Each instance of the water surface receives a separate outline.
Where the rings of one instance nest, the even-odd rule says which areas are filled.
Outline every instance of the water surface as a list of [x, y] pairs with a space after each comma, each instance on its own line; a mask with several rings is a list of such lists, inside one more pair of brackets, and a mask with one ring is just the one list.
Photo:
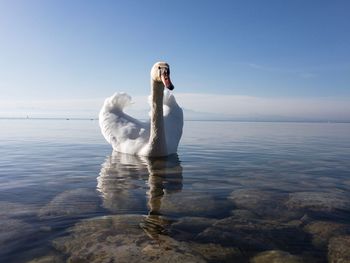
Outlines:
[[316, 123], [250, 123], [228, 122], [186, 122], [178, 154], [165, 158], [147, 158], [114, 153], [100, 134], [97, 121], [79, 120], [1, 120], [0, 141], [0, 262], [27, 262], [34, 260], [85, 262], [161, 262], [168, 258], [171, 262], [261, 262], [267, 258], [279, 258], [284, 262], [327, 262], [327, 258], [334, 259], [336, 252], [346, 253], [346, 246], [350, 241], [350, 124]]

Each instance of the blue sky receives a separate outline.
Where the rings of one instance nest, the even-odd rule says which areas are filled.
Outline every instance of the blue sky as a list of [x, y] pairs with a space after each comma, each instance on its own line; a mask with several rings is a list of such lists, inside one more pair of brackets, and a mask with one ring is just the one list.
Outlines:
[[[0, 83], [1, 99], [14, 108], [20, 101], [34, 104], [39, 101], [73, 101], [77, 106], [79, 101], [85, 101], [102, 99], [118, 91], [124, 91], [133, 96], [146, 96], [149, 91], [149, 72], [153, 63], [159, 60], [167, 61], [171, 65], [176, 94], [191, 94], [188, 98], [195, 100], [196, 94], [207, 95], [208, 101], [215, 93], [216, 101], [199, 104], [187, 102], [186, 107], [205, 112], [211, 112], [209, 104], [220, 104], [222, 98], [231, 96], [233, 101], [239, 100], [242, 96], [278, 104], [282, 101], [294, 101], [296, 107], [303, 101], [306, 107], [311, 102], [317, 103], [321, 115], [328, 110], [321, 107], [332, 101], [335, 106], [344, 105], [328, 116], [336, 118], [338, 113], [350, 117], [350, 112], [347, 106], [350, 96], [350, 1], [303, 1], [299, 0], [281, 1], [106, 1], [36, 1], [0, 0]], [[246, 114], [245, 109], [231, 109], [229, 104], [226, 112]], [[286, 115], [293, 116], [292, 105]], [[264, 114], [262, 106], [255, 113]], [[280, 110], [276, 108], [276, 116]]]

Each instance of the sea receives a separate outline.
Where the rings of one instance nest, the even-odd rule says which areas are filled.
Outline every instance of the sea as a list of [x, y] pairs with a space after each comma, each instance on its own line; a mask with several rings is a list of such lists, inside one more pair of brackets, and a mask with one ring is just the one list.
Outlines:
[[97, 120], [57, 119], [0, 119], [0, 262], [224, 262], [350, 262], [350, 123], [246, 122], [218, 121], [185, 121], [183, 134], [177, 154], [164, 158], [149, 158], [122, 154], [113, 151], [101, 134]]

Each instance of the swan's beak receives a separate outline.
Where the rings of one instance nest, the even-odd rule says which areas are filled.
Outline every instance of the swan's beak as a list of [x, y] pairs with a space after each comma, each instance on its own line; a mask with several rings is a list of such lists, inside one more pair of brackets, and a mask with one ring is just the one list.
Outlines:
[[162, 83], [163, 81], [164, 86], [170, 90], [173, 90], [174, 88], [174, 87], [172, 83], [168, 74], [162, 74], [161, 77]]

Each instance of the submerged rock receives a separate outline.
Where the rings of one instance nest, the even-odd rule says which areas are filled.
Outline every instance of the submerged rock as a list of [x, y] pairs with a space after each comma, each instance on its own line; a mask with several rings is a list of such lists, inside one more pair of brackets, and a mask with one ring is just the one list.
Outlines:
[[331, 239], [328, 246], [328, 262], [331, 263], [346, 263], [350, 262], [350, 235], [345, 235], [347, 236], [342, 236], [331, 238]]
[[177, 239], [178, 238], [183, 239], [185, 240], [194, 238], [195, 236], [205, 229], [209, 227], [214, 223], [216, 222], [216, 219], [207, 218], [203, 217], [184, 217], [173, 223], [170, 227], [170, 231], [174, 237], [175, 235]]
[[58, 195], [51, 201], [47, 205], [40, 209], [38, 216], [41, 218], [46, 218], [66, 216], [73, 216], [91, 213], [96, 212], [98, 207], [99, 201], [98, 197], [94, 191], [90, 189], [81, 188], [79, 189], [69, 190], [62, 193]]
[[254, 257], [249, 261], [252, 263], [302, 263], [303, 261], [300, 257], [293, 255], [290, 254], [290, 253], [278, 250], [270, 250], [272, 251], [267, 251], [260, 253]]
[[349, 196], [347, 196], [345, 192], [327, 193], [329, 192], [300, 192], [294, 193], [289, 195], [289, 199], [286, 203], [286, 205], [289, 209], [296, 210], [308, 210], [318, 212], [331, 212], [337, 210], [345, 210], [350, 211], [350, 201]]
[[258, 207], [275, 206], [279, 204], [276, 204], [277, 201], [273, 194], [268, 192], [264, 192], [256, 189], [238, 189], [240, 190], [233, 191], [230, 196], [229, 199], [233, 201], [235, 205], [239, 208], [254, 210], [256, 210]]
[[243, 209], [234, 209], [236, 210], [232, 210], [231, 213], [232, 216], [238, 219], [256, 219], [258, 218], [258, 215], [253, 212], [249, 210]]
[[211, 243], [207, 244], [195, 243], [190, 243], [190, 245], [191, 249], [195, 251], [204, 257], [206, 261], [213, 262], [235, 262], [235, 259], [239, 259], [243, 257], [242, 253], [238, 248], [232, 247], [224, 247], [220, 245]]
[[1, 201], [0, 202], [0, 219], [4, 217], [15, 217], [15, 218], [31, 216], [36, 215], [39, 208], [35, 205], [24, 204], [11, 202]]
[[209, 244], [200, 244], [178, 241], [166, 235], [159, 234], [156, 239], [151, 239], [147, 233], [138, 225], [144, 221], [145, 217], [138, 215], [115, 215], [85, 220], [77, 224], [70, 230], [70, 235], [59, 238], [54, 241], [55, 248], [67, 254], [69, 262], [127, 262], [129, 263], [138, 262], [205, 262], [209, 259], [218, 259], [231, 258], [237, 255], [238, 251], [233, 248], [224, 248], [219, 245]]
[[137, 243], [141, 242], [142, 243], [148, 238], [138, 226], [139, 223], [143, 220], [143, 216], [133, 215], [127, 215], [123, 216], [109, 216], [90, 219], [79, 222], [70, 230], [70, 235], [56, 239], [53, 243], [54, 247], [68, 255], [70, 262], [109, 262], [113, 261], [122, 262], [126, 262], [125, 257], [133, 255], [140, 253]]
[[312, 222], [304, 227], [304, 231], [312, 235], [312, 242], [314, 246], [318, 247], [322, 247], [327, 246], [329, 239], [335, 236], [343, 235], [347, 233], [350, 233], [350, 226], [348, 225], [333, 222], [323, 221], [314, 221], [316, 222]]
[[160, 210], [162, 214], [183, 214], [187, 216], [194, 216], [198, 217], [205, 216], [216, 216], [223, 211], [229, 211], [231, 206], [229, 202], [220, 200], [215, 200], [214, 197], [201, 193], [196, 194], [192, 193], [185, 193], [182, 192], [178, 193], [170, 194], [164, 196], [161, 201], [161, 208]]
[[249, 218], [239, 218], [235, 215], [230, 217], [219, 220], [210, 227], [207, 228], [196, 237], [197, 240], [211, 242], [209, 241], [214, 240], [218, 243], [224, 245], [231, 245], [240, 247], [247, 250], [262, 250], [279, 248], [282, 249], [287, 248], [290, 250], [296, 249], [305, 242], [305, 233], [299, 229], [299, 225], [294, 223], [284, 223], [274, 220], [269, 220]]
[[[230, 199], [238, 209], [246, 209], [251, 211], [259, 215], [267, 218], [286, 217], [285, 212], [287, 211], [284, 206], [284, 202], [285, 196], [273, 192], [263, 191], [256, 189], [241, 189], [239, 190], [233, 191], [229, 197], [229, 201]], [[290, 212], [287, 217], [291, 217]]]
[[167, 236], [160, 236], [159, 243], [160, 244], [150, 243], [141, 248], [141, 253], [138, 253], [138, 255], [129, 255], [119, 262], [160, 262], [158, 263], [167, 262], [179, 262], [177, 263], [186, 262], [206, 262], [205, 258], [201, 255], [197, 253], [193, 250], [184, 242], [179, 242]]

